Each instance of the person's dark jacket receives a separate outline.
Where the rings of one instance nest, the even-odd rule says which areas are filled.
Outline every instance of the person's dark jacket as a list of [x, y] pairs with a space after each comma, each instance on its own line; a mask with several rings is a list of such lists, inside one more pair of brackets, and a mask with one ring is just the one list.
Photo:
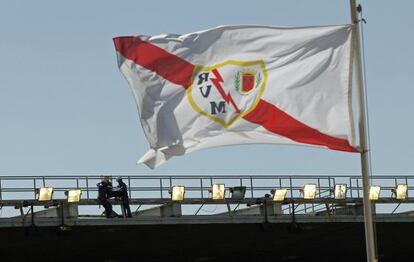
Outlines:
[[110, 193], [110, 189], [109, 184], [104, 181], [101, 182], [97, 184], [98, 188], [98, 200], [102, 202], [106, 201], [108, 198]]

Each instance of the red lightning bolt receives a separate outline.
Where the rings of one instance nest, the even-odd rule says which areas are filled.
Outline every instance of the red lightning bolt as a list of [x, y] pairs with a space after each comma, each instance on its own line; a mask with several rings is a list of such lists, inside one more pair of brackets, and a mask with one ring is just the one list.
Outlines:
[[231, 104], [237, 113], [240, 113], [240, 109], [239, 109], [234, 101], [231, 96], [229, 91], [227, 94], [226, 94], [220, 83], [224, 82], [220, 74], [217, 70], [218, 69], [213, 69], [212, 72], [214, 74], [215, 78], [210, 78], [210, 79], [213, 83], [227, 104], [231, 103]]

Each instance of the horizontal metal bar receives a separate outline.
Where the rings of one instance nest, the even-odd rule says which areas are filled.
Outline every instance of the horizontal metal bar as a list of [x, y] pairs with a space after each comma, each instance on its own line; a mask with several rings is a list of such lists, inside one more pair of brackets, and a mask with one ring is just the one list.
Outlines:
[[[247, 198], [242, 200], [232, 199], [217, 200], [202, 198], [188, 198], [176, 203], [185, 204], [215, 204], [219, 205], [236, 204], [244, 204], [249, 205], [262, 204], [264, 198]], [[349, 198], [341, 200], [332, 198], [317, 198], [313, 200], [306, 200], [302, 198], [287, 198], [281, 202], [273, 201], [273, 203], [278, 203], [284, 205], [293, 203], [298, 204], [327, 204], [325, 203], [334, 204], [362, 204], [362, 198]], [[52, 206], [61, 203], [67, 203], [66, 199], [57, 199], [50, 201], [40, 201], [27, 199], [25, 200], [6, 200], [0, 201], [0, 205], [7, 206], [21, 206], [25, 205], [28, 206], [32, 205], [37, 206]], [[174, 203], [170, 199], [152, 198], [133, 198], [128, 202], [132, 205], [161, 205]], [[392, 198], [381, 198], [373, 203], [384, 204], [414, 203], [414, 198], [408, 198], [403, 201]], [[99, 205], [98, 199], [82, 199], [76, 205]], [[113, 204], [120, 204], [122, 201], [112, 200], [108, 200]]]
[[[289, 179], [291, 176], [296, 179], [315, 179], [319, 178], [323, 179], [336, 178], [341, 178], [362, 179], [362, 177], [357, 175], [339, 175], [323, 174], [319, 175], [311, 174], [313, 175], [299, 174], [295, 175], [289, 174], [280, 174], [276, 175], [272, 174], [266, 175], [242, 175], [237, 174], [231, 175], [219, 175], [221, 174], [213, 175], [144, 175], [122, 174], [103, 174], [101, 175], [63, 175], [55, 176], [51, 175], [47, 176], [2, 176], [2, 180], [28, 180], [39, 179], [58, 180], [87, 179], [101, 179], [105, 176], [109, 176], [115, 178], [119, 176], [124, 177], [130, 177], [130, 179], [168, 179], [171, 177], [174, 179], [201, 179], [199, 178], [207, 179], [211, 178], [230, 179], [250, 179], [251, 176], [255, 179], [269, 179], [276, 178]], [[413, 174], [401, 175], [391, 175], [375, 175], [371, 177], [374, 179], [403, 179], [407, 177], [409, 179], [414, 179]]]

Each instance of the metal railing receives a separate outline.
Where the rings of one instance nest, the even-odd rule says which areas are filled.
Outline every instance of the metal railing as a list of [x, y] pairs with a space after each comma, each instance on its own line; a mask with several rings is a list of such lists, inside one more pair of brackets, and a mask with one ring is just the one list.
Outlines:
[[[225, 203], [241, 203], [249, 205], [259, 203], [257, 200], [266, 196], [271, 198], [271, 190], [278, 188], [288, 189], [285, 200], [280, 204], [287, 205], [284, 212], [317, 212], [321, 206], [328, 204], [343, 204], [362, 203], [362, 178], [358, 176], [337, 175], [333, 176], [327, 175], [169, 175], [165, 176], [128, 175], [112, 175], [110, 179], [115, 180], [116, 176], [121, 176], [127, 185], [130, 198], [132, 204], [164, 204], [170, 201], [169, 191], [173, 185], [185, 185], [185, 198], [182, 204]], [[42, 205], [36, 201], [36, 191], [42, 187], [54, 187], [53, 200], [66, 200], [65, 191], [72, 189], [82, 189], [82, 199], [79, 205], [97, 205], [97, 185], [105, 175], [84, 175], [72, 176], [0, 176], [0, 203], [4, 206], [12, 206], [27, 200], [36, 205]], [[402, 203], [393, 197], [393, 191], [398, 184], [408, 184], [408, 196], [413, 195], [414, 185], [414, 175], [382, 175], [371, 177], [371, 185], [381, 185], [380, 198], [377, 203]], [[229, 190], [226, 191], [226, 199], [222, 201], [211, 201], [211, 195], [209, 191], [212, 185], [218, 183], [225, 184], [226, 189], [238, 186], [246, 187], [245, 199], [232, 200]], [[303, 200], [302, 189], [305, 184], [316, 184], [317, 190], [315, 200]], [[336, 200], [333, 191], [335, 184], [347, 184], [346, 200]], [[301, 208], [291, 208], [290, 203], [305, 205]], [[414, 203], [414, 198], [407, 197], [404, 203]]]

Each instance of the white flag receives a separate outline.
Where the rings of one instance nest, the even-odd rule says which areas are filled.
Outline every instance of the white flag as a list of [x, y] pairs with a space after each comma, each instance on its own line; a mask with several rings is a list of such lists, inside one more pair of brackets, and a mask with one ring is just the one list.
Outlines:
[[139, 161], [153, 168], [163, 163], [172, 156], [181, 155], [200, 149], [225, 145], [257, 143], [302, 144], [356, 153], [351, 106], [351, 25], [333, 26], [292, 28], [279, 28], [259, 26], [223, 26], [203, 31], [183, 35], [133, 36], [114, 38], [119, 67], [133, 91], [136, 101], [142, 126], [151, 148]]

